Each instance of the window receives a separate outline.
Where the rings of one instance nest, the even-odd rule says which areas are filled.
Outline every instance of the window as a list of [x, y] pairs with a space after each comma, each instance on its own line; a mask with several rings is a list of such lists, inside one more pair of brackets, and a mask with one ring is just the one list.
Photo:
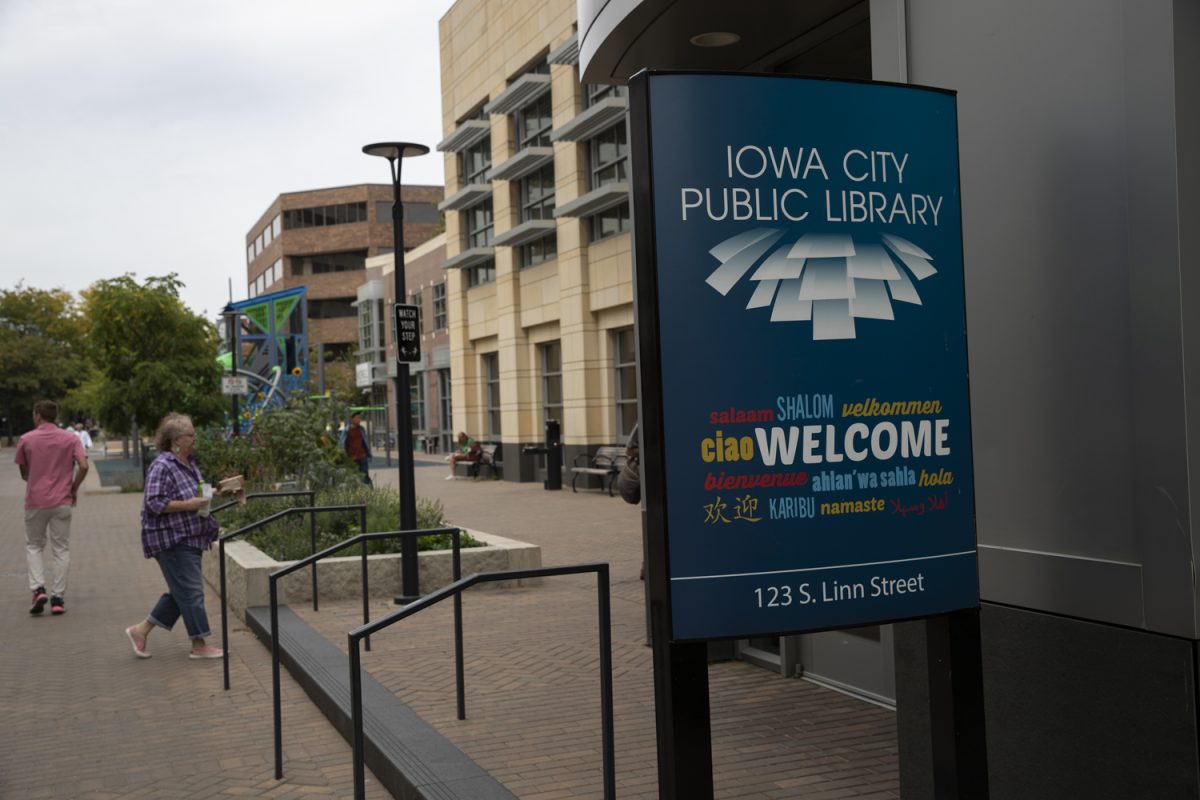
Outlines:
[[450, 369], [439, 369], [437, 370], [440, 410], [440, 426], [443, 431], [453, 432]]
[[423, 312], [423, 292], [419, 290], [410, 293], [409, 298], [409, 303], [418, 307], [418, 318], [419, 332], [425, 333], [425, 316]]
[[253, 244], [249, 244], [247, 248], [247, 262], [248, 264], [253, 261], [254, 255], [254, 248]]
[[[628, 158], [627, 129], [622, 121], [594, 137], [588, 142], [589, 162], [589, 189], [596, 189], [606, 185], [627, 180]], [[630, 205], [626, 202], [590, 217], [590, 239], [594, 241], [629, 230], [630, 226]]]
[[358, 316], [358, 310], [354, 307], [352, 298], [336, 298], [334, 299], [308, 299], [308, 319], [331, 319]]
[[272, 223], [272, 232], [274, 237], [279, 237], [281, 230], [281, 215], [276, 215]]
[[[282, 228], [286, 230], [320, 226], [354, 223], [367, 221], [367, 202], [359, 202], [286, 210], [282, 214]], [[274, 235], [278, 236], [280, 220], [278, 216], [273, 224]]]
[[327, 253], [293, 257], [292, 275], [312, 275], [336, 272], [354, 271], [365, 269], [366, 251], [357, 251], [342, 253]]
[[552, 116], [551, 97], [550, 92], [545, 92], [537, 99], [517, 111], [513, 114], [517, 130], [518, 150], [523, 150], [529, 147], [540, 146], [547, 146], [551, 144], [550, 135], [552, 124]]
[[616, 372], [615, 376], [617, 432], [620, 437], [627, 437], [632, 431], [637, 422], [636, 345], [633, 327], [615, 331], [613, 335], [614, 357]]
[[419, 372], [410, 376], [410, 390], [412, 427], [414, 431], [425, 429], [425, 401], [424, 372]]
[[[457, 160], [458, 174], [458, 182], [460, 187], [473, 183], [486, 183], [488, 179], [488, 171], [491, 166], [491, 141], [489, 133], [479, 141], [472, 145], [459, 151]], [[482, 105], [462, 119], [463, 123], [474, 120], [490, 121], [490, 116], [483, 111]]]
[[495, 263], [492, 259], [481, 264], [466, 269], [468, 287], [473, 287], [478, 286], [495, 281]]
[[[520, 203], [520, 222], [532, 220], [552, 220], [555, 203], [554, 171], [552, 165], [546, 165], [520, 181], [519, 185]], [[552, 233], [542, 239], [520, 247], [520, 263], [522, 267], [534, 266], [556, 256], [556, 235]]]
[[463, 212], [466, 218], [465, 226], [467, 239], [466, 248], [484, 247], [491, 245], [493, 240], [493, 209], [491, 197], [485, 200]]
[[373, 351], [377, 345], [375, 341], [374, 304], [370, 301], [362, 301], [358, 307], [360, 361], [373, 361]]
[[500, 383], [498, 353], [490, 353], [481, 356], [484, 381], [484, 404], [486, 411], [486, 434], [491, 438], [499, 437], [501, 433]]
[[586, 93], [585, 107], [590, 107], [609, 97], [628, 97], [628, 88], [624, 85], [585, 84]]
[[283, 267], [283, 260], [281, 258], [276, 260], [273, 267], [273, 278], [272, 282], [276, 282], [282, 280], [284, 276]]
[[554, 341], [539, 346], [541, 372], [543, 416], [543, 423], [551, 418], [560, 421], [560, 431], [564, 430], [563, 421], [562, 363], [561, 356], [561, 345], [560, 341]]
[[444, 281], [443, 283], [434, 284], [432, 288], [432, 294], [433, 330], [441, 330], [447, 328], [447, 318], [446, 287]]

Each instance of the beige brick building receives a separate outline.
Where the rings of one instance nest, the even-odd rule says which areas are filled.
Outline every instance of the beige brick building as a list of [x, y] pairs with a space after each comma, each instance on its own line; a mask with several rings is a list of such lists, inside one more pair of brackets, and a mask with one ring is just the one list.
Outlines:
[[[327, 359], [354, 354], [358, 346], [358, 320], [354, 304], [357, 290], [366, 278], [366, 258], [393, 251], [391, 212], [393, 187], [385, 184], [362, 184], [349, 186], [280, 194], [247, 232], [247, 298], [302, 285], [308, 286], [309, 345], [323, 345]], [[402, 197], [405, 207], [405, 248], [415, 247], [431, 237], [441, 221], [434, 205], [442, 196], [441, 186], [402, 186]]]
[[566, 462], [597, 445], [623, 442], [636, 418], [631, 255], [624, 88], [580, 84], [574, 0], [459, 0], [440, 23], [444, 138], [438, 145], [446, 163], [446, 254], [454, 424], [478, 439], [503, 442], [504, 476], [511, 480], [534, 480], [538, 467], [536, 457], [521, 455], [521, 445], [542, 442], [546, 418], [561, 420]]

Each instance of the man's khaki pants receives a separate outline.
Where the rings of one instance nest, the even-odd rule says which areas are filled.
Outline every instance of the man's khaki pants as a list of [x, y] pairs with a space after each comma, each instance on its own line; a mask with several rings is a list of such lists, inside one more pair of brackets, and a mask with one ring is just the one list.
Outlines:
[[69, 566], [69, 542], [72, 507], [68, 506], [40, 509], [28, 509], [24, 512], [27, 543], [27, 567], [31, 591], [46, 586], [43, 559], [43, 552], [49, 543], [50, 549], [50, 562], [53, 573], [52, 584], [48, 587], [52, 596], [64, 597], [67, 586], [67, 574]]

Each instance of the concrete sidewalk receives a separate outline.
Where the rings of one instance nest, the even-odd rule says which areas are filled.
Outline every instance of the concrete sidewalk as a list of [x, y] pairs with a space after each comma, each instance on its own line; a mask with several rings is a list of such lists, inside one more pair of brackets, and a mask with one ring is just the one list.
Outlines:
[[[23, 487], [9, 450], [0, 451], [0, 503], [10, 510], [0, 521], [0, 581], [9, 611], [0, 614], [0, 636], [11, 645], [0, 652], [0, 712], [7, 723], [0, 735], [0, 798], [350, 797], [350, 749], [285, 673], [283, 680], [285, 779], [276, 783], [272, 771], [269, 654], [237, 621], [231, 623], [231, 692], [222, 692], [220, 662], [190, 662], [182, 628], [150, 637], [151, 660], [135, 660], [120, 630], [145, 614], [163, 588], [157, 567], [140, 556], [137, 518], [141, 494], [90, 493], [81, 498], [73, 528], [71, 585], [65, 617], [28, 616], [21, 510]], [[569, 576], [514, 590], [474, 589], [464, 598], [467, 721], [455, 720], [451, 604], [435, 607], [378, 635], [364, 668], [524, 800], [601, 797], [595, 579]], [[719, 798], [898, 798], [895, 718], [890, 711], [743, 663], [730, 661], [710, 668], [716, 785]], [[446, 464], [420, 460], [415, 470], [418, 495], [441, 499], [452, 523], [540, 544], [546, 566], [606, 560], [611, 565], [618, 798], [657, 797], [650, 650], [645, 645], [638, 510], [600, 492], [545, 492], [539, 484], [444, 479]], [[357, 600], [294, 609], [344, 650], [346, 631], [362, 622]], [[372, 470], [378, 485], [396, 485], [396, 469]], [[218, 599], [210, 594], [207, 608], [215, 631], [220, 623]], [[395, 607], [379, 600], [370, 609], [374, 619]], [[368, 796], [387, 796], [368, 776]]]

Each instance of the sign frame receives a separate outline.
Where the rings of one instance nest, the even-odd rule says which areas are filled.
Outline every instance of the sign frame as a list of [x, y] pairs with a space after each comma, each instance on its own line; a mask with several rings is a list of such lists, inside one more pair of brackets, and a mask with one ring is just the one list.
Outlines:
[[421, 331], [420, 316], [420, 306], [416, 304], [395, 303], [393, 307], [394, 332], [397, 362], [401, 364], [419, 363], [422, 357], [420, 335]]
[[242, 396], [249, 394], [249, 378], [241, 375], [233, 375], [223, 374], [221, 379], [222, 383], [221, 387], [223, 395]]
[[[646, 504], [647, 572], [650, 601], [664, 616], [655, 627], [655, 637], [662, 635], [671, 643], [696, 642], [757, 636], [794, 634], [927, 617], [979, 606], [969, 389], [966, 380], [965, 288], [957, 293], [957, 312], [962, 319], [961, 340], [961, 393], [955, 395], [956, 417], [951, 421], [957, 446], [965, 455], [965, 474], [960, 474], [961, 525], [969, 526], [969, 546], [951, 554], [961, 559], [955, 598], [943, 606], [872, 613], [862, 618], [838, 618], [815, 624], [798, 624], [793, 617], [773, 626], [742, 629], [736, 624], [710, 628], [678, 625], [689, 604], [679, 605], [678, 592], [674, 592], [672, 548], [689, 543], [671, 525], [680, 526], [678, 502], [672, 512], [670, 492], [678, 492], [677, 465], [679, 458], [678, 435], [673, 451], [668, 447], [669, 429], [674, 424], [666, 409], [670, 405], [672, 415], [678, 415], [678, 403], [671, 400], [670, 380], [663, 371], [671, 366], [663, 351], [674, 346], [672, 357], [679, 358], [678, 341], [663, 343], [678, 330], [678, 316], [664, 323], [662, 294], [675, 288], [663, 285], [659, 248], [665, 237], [656, 203], [661, 195], [679, 194], [678, 186], [653, 186], [658, 168], [654, 161], [653, 85], [664, 86], [668, 79], [702, 80], [714, 78], [759, 81], [802, 81], [828, 88], [837, 84], [911, 92], [931, 92], [954, 101], [954, 91], [872, 81], [850, 81], [779, 75], [753, 75], [745, 73], [690, 73], [660, 71], [640, 73], [631, 80], [630, 133], [634, 201], [635, 313], [639, 357], [638, 372], [642, 471]], [[962, 247], [956, 111], [954, 112], [953, 185], [945, 184], [957, 230], [953, 254], [942, 253], [946, 267], [957, 270], [957, 281], [962, 282]], [[708, 363], [707, 352], [693, 350], [691, 364]], [[672, 294], [672, 303], [692, 308]], [[724, 236], [704, 243], [716, 246]]]

